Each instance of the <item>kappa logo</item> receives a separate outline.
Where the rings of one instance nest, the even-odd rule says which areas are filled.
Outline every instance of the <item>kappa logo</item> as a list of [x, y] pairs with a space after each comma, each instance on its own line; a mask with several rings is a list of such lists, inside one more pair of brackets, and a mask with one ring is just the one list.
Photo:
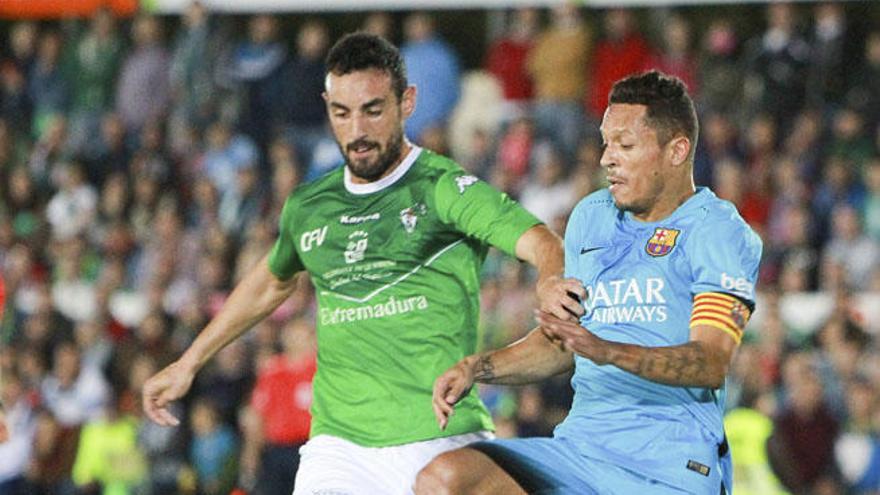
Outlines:
[[419, 217], [425, 214], [427, 210], [426, 206], [422, 202], [400, 211], [400, 218], [406, 232], [411, 235], [414, 231]]
[[455, 178], [455, 182], [458, 187], [460, 194], [463, 194], [466, 189], [475, 183], [479, 181], [479, 179], [472, 175], [464, 175]]
[[654, 233], [647, 243], [645, 248], [647, 253], [654, 257], [661, 257], [670, 253], [675, 246], [677, 238], [680, 233], [680, 230], [664, 228], [659, 227], [655, 229]]
[[345, 224], [358, 224], [363, 223], [369, 221], [378, 220], [381, 218], [381, 214], [378, 212], [370, 214], [359, 216], [342, 215], [340, 218], [340, 223]]

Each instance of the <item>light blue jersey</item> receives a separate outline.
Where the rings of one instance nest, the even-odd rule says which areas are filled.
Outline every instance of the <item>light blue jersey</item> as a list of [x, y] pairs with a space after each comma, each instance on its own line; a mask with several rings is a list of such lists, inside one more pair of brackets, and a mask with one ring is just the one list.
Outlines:
[[[565, 238], [566, 276], [579, 279], [587, 289], [586, 312], [580, 323], [602, 339], [651, 347], [675, 346], [688, 343], [694, 296], [705, 293], [727, 293], [752, 306], [762, 244], [731, 203], [718, 199], [708, 188], [698, 188], [697, 192], [663, 221], [644, 224], [616, 207], [608, 189], [590, 194], [577, 205], [569, 220]], [[719, 464], [719, 447], [724, 437], [722, 422], [724, 390], [668, 386], [645, 380], [612, 365], [599, 366], [577, 355], [572, 383], [575, 393], [570, 413], [553, 434], [561, 453], [558, 462], [547, 457], [554, 449], [541, 448], [525, 439], [500, 442], [499, 447], [534, 476], [531, 481], [556, 479], [534, 493], [574, 493], [588, 486], [597, 493], [630, 493], [616, 481], [590, 474], [597, 469], [587, 467], [594, 459], [631, 473], [643, 487], [657, 480], [669, 489], [701, 494], [719, 494], [722, 476]], [[583, 459], [583, 470], [558, 471], [558, 466], [573, 459]], [[643, 493], [662, 493], [657, 486]]]
[[[663, 221], [643, 224], [615, 207], [609, 190], [599, 191], [583, 199], [570, 216], [565, 242], [566, 276], [579, 279], [589, 291], [581, 324], [603, 339], [652, 347], [673, 346], [688, 343], [694, 295], [707, 292], [729, 293], [752, 305], [762, 247], [760, 239], [744, 222], [733, 205], [716, 197], [708, 188], [701, 188]], [[572, 384], [575, 394], [570, 414], [556, 430], [557, 436], [571, 439], [584, 454], [600, 458], [679, 487], [697, 486], [710, 481], [717, 488], [717, 450], [724, 437], [722, 422], [724, 390], [668, 386], [645, 380], [612, 365], [600, 366], [578, 356]], [[710, 467], [708, 476], [701, 473], [698, 465]]]

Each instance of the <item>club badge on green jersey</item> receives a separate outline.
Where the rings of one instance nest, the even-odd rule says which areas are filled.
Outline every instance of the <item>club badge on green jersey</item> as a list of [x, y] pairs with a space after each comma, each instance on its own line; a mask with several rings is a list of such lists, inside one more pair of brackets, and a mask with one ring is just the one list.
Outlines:
[[427, 211], [427, 207], [423, 203], [418, 203], [410, 207], [400, 211], [400, 218], [406, 232], [411, 235], [414, 231], [419, 217], [425, 215]]

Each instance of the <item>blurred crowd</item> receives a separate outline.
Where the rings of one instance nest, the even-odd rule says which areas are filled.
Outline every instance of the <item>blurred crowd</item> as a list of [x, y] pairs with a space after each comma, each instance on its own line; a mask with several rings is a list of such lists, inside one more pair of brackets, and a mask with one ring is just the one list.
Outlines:
[[[293, 16], [257, 15], [243, 19], [215, 15], [195, 3], [178, 18], [142, 14], [126, 20], [100, 9], [91, 19], [9, 23], [0, 58], [0, 263], [8, 294], [0, 334], [1, 393], [13, 438], [0, 446], [0, 494], [227, 494], [234, 489], [260, 494], [284, 493], [295, 471], [290, 454], [307, 438], [311, 375], [315, 366], [313, 291], [305, 277], [293, 297], [202, 370], [188, 399], [174, 406], [182, 425], [163, 429], [141, 418], [138, 390], [147, 377], [176, 358], [220, 307], [237, 280], [271, 248], [284, 200], [296, 186], [341, 165], [341, 156], [327, 125], [323, 100], [324, 54], [334, 39], [322, 19], [298, 19], [294, 36], [283, 36]], [[443, 14], [364, 14], [361, 27], [399, 43], [418, 96], [417, 110], [405, 127], [410, 140], [453, 157], [466, 168], [514, 197], [561, 234], [574, 203], [603, 184], [598, 129], [610, 84], [627, 74], [655, 67], [683, 79], [696, 99], [702, 126], [695, 167], [695, 181], [734, 203], [764, 241], [759, 305], [727, 381], [727, 433], [736, 462], [737, 493], [880, 494], [880, 348], [875, 337], [880, 327], [880, 32], [878, 7], [865, 3], [770, 4], [760, 7], [765, 17], [746, 27], [723, 15], [697, 17], [691, 12], [580, 9], [566, 4], [547, 11], [525, 9], [490, 14], [501, 20], [477, 67], [464, 67], [454, 45], [440, 34]], [[499, 347], [523, 335], [532, 325], [534, 274], [516, 261], [492, 251], [483, 271], [481, 340], [485, 348]], [[572, 395], [565, 376], [539, 385], [519, 388], [485, 387], [481, 391], [497, 422], [499, 436], [548, 435], [567, 410]]]

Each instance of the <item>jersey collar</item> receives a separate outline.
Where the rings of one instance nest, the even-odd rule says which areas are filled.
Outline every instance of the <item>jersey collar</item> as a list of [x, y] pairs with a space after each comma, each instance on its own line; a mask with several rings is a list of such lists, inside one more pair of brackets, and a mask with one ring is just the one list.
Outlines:
[[390, 186], [399, 180], [412, 166], [420, 155], [422, 148], [411, 144], [411, 150], [400, 164], [388, 175], [376, 181], [362, 184], [352, 182], [350, 169], [346, 166], [344, 168], [344, 185], [348, 192], [358, 195], [363, 195], [373, 193], [384, 189]]
[[653, 222], [642, 222], [635, 219], [630, 211], [621, 211], [620, 213], [626, 220], [634, 225], [646, 228], [652, 228], [661, 224], [666, 224], [702, 207], [705, 203], [716, 196], [708, 187], [702, 186], [698, 186], [693, 195], [675, 209], [671, 214], [664, 218]]

